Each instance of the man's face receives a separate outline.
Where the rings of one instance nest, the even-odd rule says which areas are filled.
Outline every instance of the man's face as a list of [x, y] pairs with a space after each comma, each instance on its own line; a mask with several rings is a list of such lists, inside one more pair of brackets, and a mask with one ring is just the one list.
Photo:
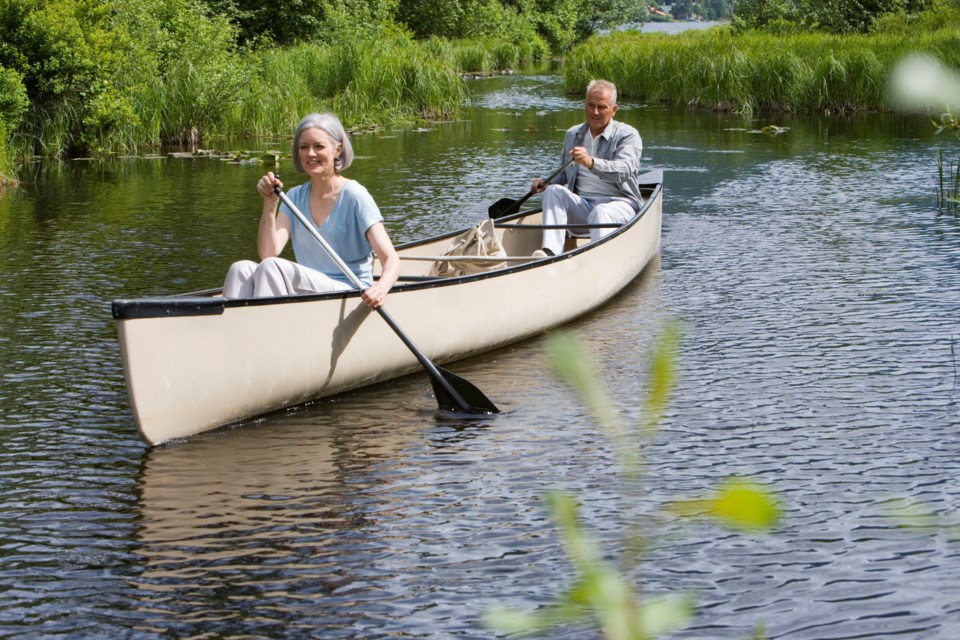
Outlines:
[[603, 130], [609, 123], [617, 111], [617, 105], [611, 103], [611, 92], [602, 90], [594, 90], [587, 95], [585, 106], [585, 111], [588, 123], [592, 131], [599, 132]]

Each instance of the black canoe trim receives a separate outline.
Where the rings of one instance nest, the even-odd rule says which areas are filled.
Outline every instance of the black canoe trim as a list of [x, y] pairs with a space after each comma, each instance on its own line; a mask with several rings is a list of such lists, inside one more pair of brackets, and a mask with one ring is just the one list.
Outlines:
[[197, 297], [189, 295], [184, 295], [159, 298], [143, 298], [128, 300], [117, 300], [112, 302], [112, 314], [115, 319], [132, 319], [143, 318], [221, 315], [224, 309], [226, 300], [220, 297]]

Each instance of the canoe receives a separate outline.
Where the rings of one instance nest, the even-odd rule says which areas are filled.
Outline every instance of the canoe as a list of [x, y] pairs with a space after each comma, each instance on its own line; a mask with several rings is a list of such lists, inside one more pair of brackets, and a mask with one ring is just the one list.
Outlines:
[[[245, 300], [224, 300], [219, 289], [161, 297], [117, 300], [112, 303], [129, 400], [137, 430], [149, 446], [176, 440], [267, 413], [421, 371], [421, 365], [395, 332], [352, 291]], [[539, 247], [543, 226], [538, 209], [495, 219], [497, 235], [507, 253], [493, 269], [455, 277], [431, 277], [430, 270], [461, 230], [397, 246], [401, 259], [401, 277], [387, 298], [385, 308], [418, 348], [440, 365], [520, 341], [568, 322], [603, 305], [637, 277], [659, 251], [662, 214], [662, 170], [645, 173], [640, 184], [645, 203], [635, 217], [594, 243], [571, 230], [564, 253], [542, 259], [529, 255]]]

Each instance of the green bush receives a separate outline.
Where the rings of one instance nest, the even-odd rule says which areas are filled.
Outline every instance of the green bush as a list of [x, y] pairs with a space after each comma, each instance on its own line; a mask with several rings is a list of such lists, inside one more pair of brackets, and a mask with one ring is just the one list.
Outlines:
[[[121, 30], [110, 30], [106, 24], [110, 8], [107, 2], [62, 0], [4, 0], [0, 5], [0, 65], [20, 73], [32, 107], [28, 116], [30, 128], [57, 132], [56, 137], [76, 151], [85, 151], [91, 143], [91, 135], [85, 126], [103, 122], [110, 118], [121, 119], [130, 112], [122, 105], [117, 105], [116, 98], [125, 103], [127, 98], [117, 94], [106, 100], [99, 95], [110, 87], [109, 78], [117, 72], [124, 59], [125, 33]], [[120, 106], [120, 112], [113, 117], [104, 112], [111, 107]], [[57, 155], [66, 149], [59, 148], [54, 151]]]
[[[19, 158], [37, 154], [54, 157], [120, 152], [131, 153], [169, 143], [203, 143], [203, 138], [285, 135], [307, 111], [337, 109], [348, 127], [368, 127], [455, 114], [467, 100], [467, 91], [457, 71], [491, 71], [547, 55], [548, 47], [531, 21], [498, 0], [473, 0], [445, 8], [483, 36], [454, 43], [434, 37], [417, 43], [408, 29], [394, 20], [399, 0], [324, 0], [316, 4], [323, 26], [294, 36], [264, 27], [264, 38], [242, 33], [230, 21], [262, 14], [257, 3], [181, 0], [0, 0], [0, 113]], [[285, 47], [238, 49], [236, 42], [263, 43], [291, 37], [299, 43]], [[220, 7], [224, 14], [210, 14], [210, 7]]]
[[12, 69], [6, 69], [0, 66], [0, 123], [6, 124], [7, 131], [18, 126], [29, 106], [29, 99], [20, 74]]
[[19, 139], [33, 141], [19, 152], [58, 156], [134, 149], [141, 144], [154, 145], [165, 139], [178, 139], [215, 121], [245, 80], [234, 46], [233, 30], [225, 19], [208, 17], [201, 6], [189, 0], [142, 0], [135, 4], [120, 0], [0, 0], [0, 65], [20, 73], [31, 107], [20, 126], [23, 134]]

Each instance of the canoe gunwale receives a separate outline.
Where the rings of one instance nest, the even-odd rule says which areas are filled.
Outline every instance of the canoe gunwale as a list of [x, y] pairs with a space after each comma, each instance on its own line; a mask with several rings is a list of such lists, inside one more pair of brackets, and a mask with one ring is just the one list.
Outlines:
[[[357, 290], [248, 299], [226, 299], [219, 296], [221, 289], [210, 289], [204, 291], [166, 296], [116, 300], [111, 303], [112, 316], [117, 320], [168, 317], [210, 316], [223, 314], [226, 308], [313, 302], [319, 300], [355, 298], [362, 294]], [[629, 221], [604, 237], [555, 256], [551, 256], [499, 269], [451, 277], [418, 277], [409, 280], [401, 279], [394, 287], [391, 293], [454, 286], [465, 283], [501, 277], [575, 258], [584, 252], [596, 250], [626, 232], [642, 220], [662, 191], [662, 172], [656, 172], [661, 174], [661, 182], [640, 185], [647, 196], [639, 212]], [[453, 237], [465, 231], [468, 227], [428, 238], [398, 245], [397, 250], [402, 251], [422, 245]], [[539, 208], [520, 212], [495, 220], [495, 224], [502, 222], [507, 223], [539, 212]], [[531, 225], [531, 228], [543, 228], [543, 225]]]

